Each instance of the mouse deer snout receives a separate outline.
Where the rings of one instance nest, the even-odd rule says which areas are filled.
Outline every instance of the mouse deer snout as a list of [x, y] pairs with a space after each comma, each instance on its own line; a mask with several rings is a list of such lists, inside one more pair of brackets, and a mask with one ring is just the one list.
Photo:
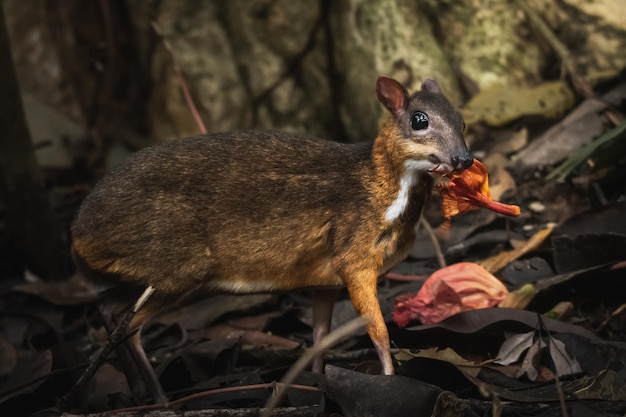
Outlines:
[[462, 171], [472, 166], [473, 162], [473, 158], [466, 149], [462, 154], [456, 155], [451, 158], [451, 164], [454, 170], [458, 172]]

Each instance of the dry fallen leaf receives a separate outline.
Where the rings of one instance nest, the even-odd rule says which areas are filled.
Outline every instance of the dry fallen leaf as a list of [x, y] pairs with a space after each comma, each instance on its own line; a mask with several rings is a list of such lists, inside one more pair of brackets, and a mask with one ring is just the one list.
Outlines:
[[476, 377], [480, 373], [481, 367], [479, 363], [465, 358], [459, 354], [453, 349], [448, 347], [443, 349], [437, 348], [420, 349], [417, 353], [412, 349], [399, 349], [398, 352], [393, 355], [395, 360], [399, 362], [404, 362], [414, 358], [425, 358], [434, 359], [447, 362], [463, 371], [463, 373]]
[[564, 376], [582, 372], [581, 366], [577, 360], [569, 355], [566, 351], [565, 344], [559, 340], [550, 337], [549, 343], [549, 353], [555, 368], [555, 372], [557, 376]]
[[507, 251], [503, 251], [489, 258], [476, 262], [481, 266], [491, 273], [495, 273], [505, 267], [507, 264], [540, 247], [543, 243], [550, 235], [554, 229], [554, 225], [548, 225], [547, 227], [538, 231], [532, 236], [522, 245], [512, 250]]
[[539, 375], [539, 367], [541, 359], [543, 355], [543, 351], [546, 346], [545, 342], [541, 338], [537, 338], [528, 349], [520, 367], [516, 375], [517, 379], [527, 374], [528, 380], [535, 381]]
[[582, 368], [576, 359], [570, 356], [566, 351], [564, 343], [550, 336], [539, 337], [537, 331], [533, 331], [521, 334], [515, 334], [508, 338], [501, 346], [497, 355], [498, 359], [494, 363], [505, 366], [518, 362], [524, 353], [526, 352], [516, 375], [519, 378], [525, 375], [532, 381], [536, 380], [539, 375], [539, 364], [544, 353], [545, 348], [548, 347], [548, 353], [554, 368], [554, 373], [558, 376], [564, 376], [576, 373], [582, 372]]
[[534, 341], [535, 330], [530, 332], [515, 334], [504, 341], [501, 346], [497, 355], [498, 359], [493, 362], [502, 365], [508, 365], [517, 362], [520, 358], [523, 352], [530, 348]]
[[592, 98], [584, 101], [558, 123], [546, 130], [543, 134], [536, 138], [517, 154], [515, 160], [511, 162], [510, 166], [518, 175], [529, 174], [539, 168], [552, 166], [569, 157], [572, 153], [581, 148], [603, 133], [605, 129], [603, 118], [598, 116], [607, 109], [607, 104], [601, 99]]

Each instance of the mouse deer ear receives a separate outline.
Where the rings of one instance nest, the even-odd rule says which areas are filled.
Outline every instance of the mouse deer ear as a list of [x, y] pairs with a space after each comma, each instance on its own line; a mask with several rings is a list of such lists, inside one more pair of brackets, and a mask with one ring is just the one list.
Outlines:
[[427, 79], [423, 81], [421, 89], [423, 91], [440, 94], [442, 94], [440, 87], [438, 85], [435, 80], [429, 79]]
[[408, 93], [404, 87], [397, 81], [391, 77], [383, 76], [379, 76], [376, 82], [376, 91], [378, 99], [391, 113], [396, 113], [405, 108], [408, 102]]

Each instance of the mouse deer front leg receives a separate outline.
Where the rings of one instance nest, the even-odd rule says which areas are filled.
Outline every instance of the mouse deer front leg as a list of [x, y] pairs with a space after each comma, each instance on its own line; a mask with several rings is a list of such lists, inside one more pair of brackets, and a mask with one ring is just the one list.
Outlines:
[[368, 320], [368, 333], [376, 349], [385, 375], [390, 375], [394, 374], [394, 370], [390, 352], [390, 342], [388, 332], [380, 307], [379, 301], [377, 297], [377, 271], [373, 269], [371, 270], [363, 270], [350, 273], [346, 282], [348, 292], [353, 305], [358, 313], [364, 318]]

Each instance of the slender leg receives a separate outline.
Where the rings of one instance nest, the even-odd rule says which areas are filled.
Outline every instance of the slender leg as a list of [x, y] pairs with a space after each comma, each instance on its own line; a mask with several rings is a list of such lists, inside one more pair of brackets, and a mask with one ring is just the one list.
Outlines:
[[394, 374], [393, 364], [390, 353], [390, 344], [388, 332], [386, 325], [384, 321], [377, 296], [377, 276], [375, 272], [363, 271], [362, 272], [350, 275], [346, 281], [349, 294], [352, 302], [357, 312], [369, 321], [368, 332], [377, 351], [385, 375], [390, 375]]
[[[139, 372], [139, 369], [126, 343], [126, 341], [116, 348], [116, 352], [130, 388], [133, 395], [133, 398], [136, 404], [144, 404], [145, 400], [145, 389], [146, 387]], [[113, 307], [110, 305], [100, 305], [99, 310], [108, 334], [111, 335], [115, 327]]]
[[[332, 289], [317, 289], [313, 291], [313, 338], [315, 345], [325, 336], [329, 333], [334, 305], [337, 299], [339, 291]], [[312, 370], [315, 373], [322, 373], [323, 369], [323, 354], [320, 354], [313, 359]]]
[[167, 403], [168, 399], [152, 366], [141, 344], [141, 331], [139, 330], [126, 341], [126, 345], [135, 363], [142, 375], [151, 394], [153, 400], [155, 404]]
[[[122, 343], [116, 350], [126, 376], [127, 381], [135, 400], [139, 404], [143, 404], [146, 385], [155, 404], [168, 402], [168, 399], [145, 352], [141, 343], [141, 327], [153, 313], [152, 309], [147, 305], [134, 316], [127, 328], [127, 333], [136, 329], [139, 330]], [[110, 306], [105, 308], [101, 308], [102, 315], [109, 334], [115, 329], [113, 308]]]

